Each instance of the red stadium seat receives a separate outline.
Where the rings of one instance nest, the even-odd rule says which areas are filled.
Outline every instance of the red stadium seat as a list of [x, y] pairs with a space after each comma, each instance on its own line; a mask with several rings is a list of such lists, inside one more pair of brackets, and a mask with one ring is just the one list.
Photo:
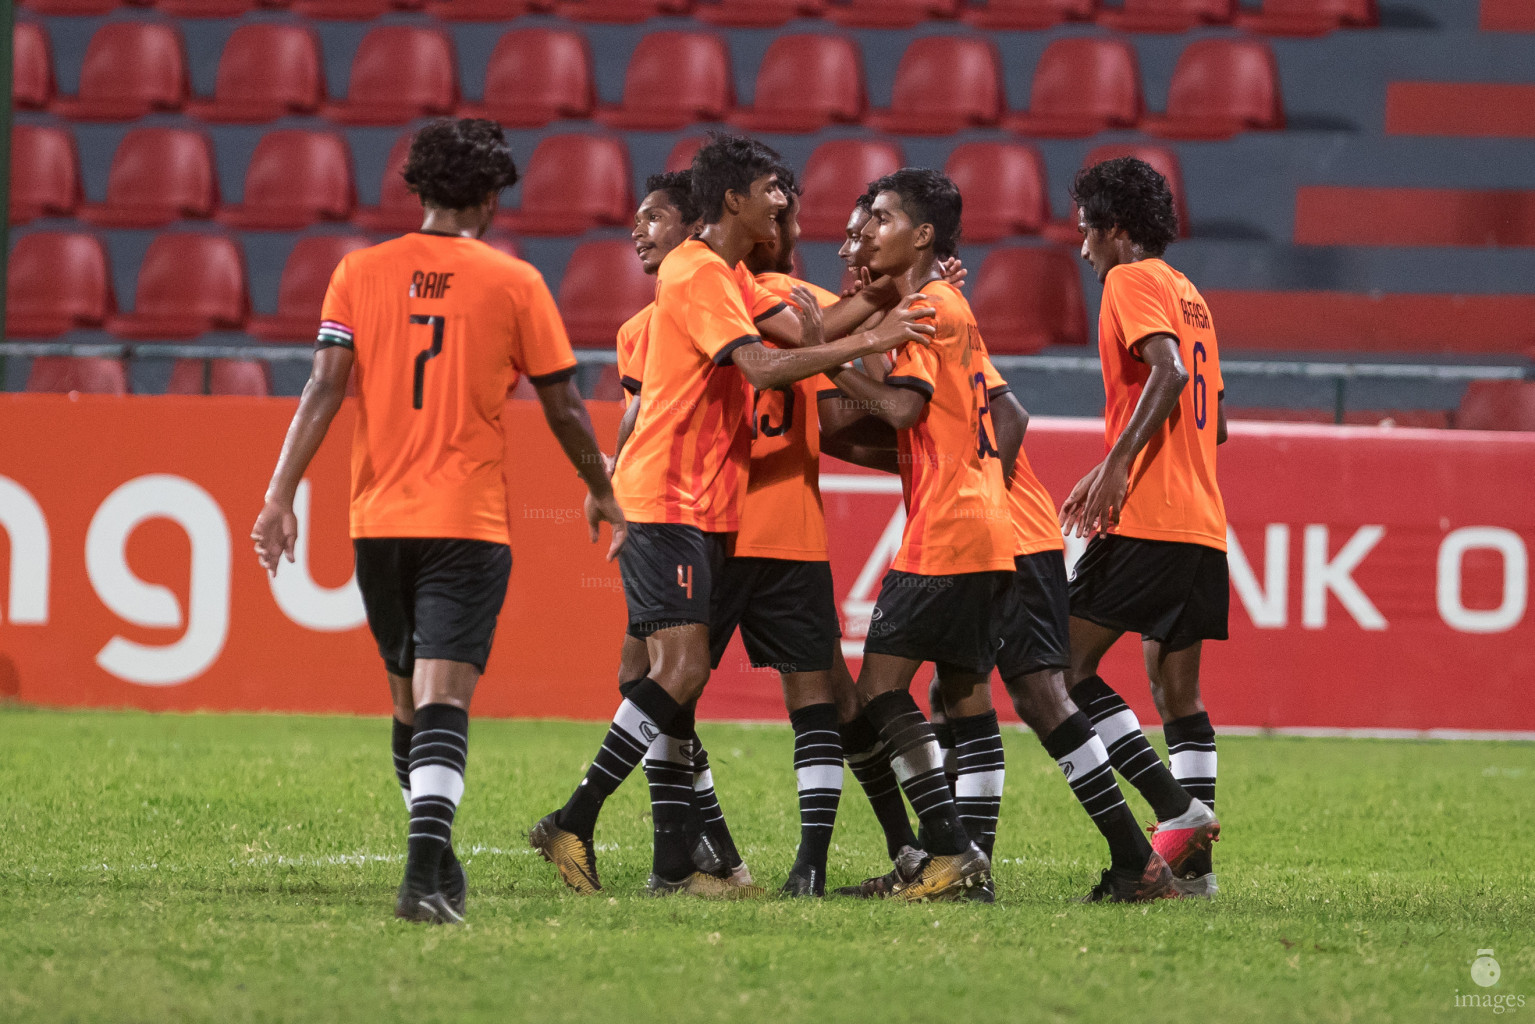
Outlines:
[[223, 359], [178, 359], [173, 364], [171, 377], [165, 395], [199, 395], [203, 394], [266, 397], [272, 394], [270, 369], [267, 362]]
[[262, 6], [255, 0], [156, 0], [155, 7], [161, 13], [180, 18], [237, 18]]
[[37, 22], [17, 22], [13, 31], [13, 73], [12, 90], [14, 107], [19, 110], [41, 110], [47, 108], [54, 98], [56, 87], [48, 36], [44, 27]]
[[1236, 21], [1240, 27], [1269, 35], [1306, 36], [1322, 35], [1342, 27], [1370, 27], [1379, 24], [1377, 0], [1264, 0], [1260, 11], [1240, 14]]
[[1235, 0], [1125, 0], [1122, 9], [1105, 9], [1100, 18], [1101, 22], [1115, 31], [1181, 33], [1202, 25], [1230, 23], [1236, 9]]
[[292, 7], [296, 13], [308, 18], [324, 20], [347, 20], [360, 21], [372, 19], [395, 10], [420, 10], [424, 0], [294, 0]]
[[585, 22], [638, 23], [662, 15], [687, 15], [691, 9], [693, 0], [562, 0], [555, 5], [555, 11], [562, 17]]
[[1097, 14], [1098, 0], [988, 0], [983, 7], [970, 6], [963, 13], [964, 20], [975, 27], [991, 30], [1037, 30], [1049, 28], [1059, 23], [1071, 21], [1091, 21]]
[[247, 167], [242, 204], [224, 208], [219, 215], [220, 222], [246, 229], [271, 230], [296, 230], [321, 220], [344, 221], [350, 219], [356, 200], [349, 150], [345, 138], [338, 133], [284, 130], [271, 132], [261, 137]]
[[643, 36], [626, 69], [623, 101], [620, 106], [598, 110], [597, 117], [606, 124], [631, 130], [660, 131], [680, 130], [698, 121], [723, 121], [734, 106], [734, 92], [728, 51], [723, 38], [712, 34], [660, 30]]
[[1151, 134], [1174, 139], [1225, 139], [1246, 130], [1279, 130], [1285, 127], [1277, 63], [1268, 44], [1251, 40], [1203, 39], [1190, 44], [1180, 56], [1171, 81], [1166, 115], [1146, 117], [1141, 128]]
[[97, 16], [111, 13], [121, 6], [122, 0], [24, 0], [23, 6], [35, 14], [47, 17], [72, 16]]
[[997, 248], [989, 252], [978, 273], [971, 302], [989, 352], [1005, 354], [1027, 354], [1051, 345], [1087, 345], [1087, 320], [1078, 261], [1060, 250], [1043, 248]]
[[211, 141], [203, 132], [166, 128], [138, 128], [125, 134], [112, 159], [104, 204], [85, 204], [79, 211], [80, 218], [100, 227], [160, 227], [182, 218], [211, 218], [220, 200]]
[[33, 358], [26, 386], [27, 393], [64, 393], [75, 392], [93, 394], [126, 395], [129, 391], [126, 365], [122, 359], [89, 357], [39, 357]]
[[529, 2], [525, 0], [428, 0], [426, 7], [428, 13], [440, 20], [478, 22], [505, 22], [527, 13], [550, 11], [553, 6], [552, 0], [541, 2]]
[[803, 238], [816, 241], [841, 241], [845, 236], [845, 226], [855, 201], [873, 180], [900, 168], [904, 162], [901, 148], [893, 141], [844, 139], [824, 142], [811, 153], [800, 179], [804, 194], [800, 208], [799, 221]]
[[558, 119], [588, 119], [596, 102], [591, 53], [584, 35], [573, 31], [543, 28], [509, 31], [499, 39], [488, 63], [482, 104], [466, 105], [461, 115], [490, 118], [509, 128], [540, 127]]
[[[1179, 224], [1179, 238], [1190, 237], [1191, 226], [1179, 160], [1175, 152], [1165, 147], [1130, 143], [1111, 143], [1096, 147], [1087, 155], [1082, 164], [1084, 168], [1116, 157], [1133, 156], [1149, 164], [1166, 178], [1173, 195], [1174, 208]], [[1082, 240], [1076, 211], [1074, 206], [1067, 216], [1050, 222], [1043, 228], [1042, 233], [1049, 240], [1079, 246]]]
[[61, 232], [36, 232], [17, 239], [8, 259], [5, 330], [9, 337], [51, 337], [76, 328], [98, 327], [116, 311], [107, 254], [100, 241], [92, 235]]
[[863, 117], [867, 104], [861, 53], [855, 40], [840, 36], [813, 34], [794, 34], [775, 37], [762, 60], [756, 80], [753, 106], [737, 110], [730, 118], [731, 124], [750, 132], [812, 133], [834, 123], [857, 123]]
[[310, 115], [317, 112], [325, 100], [325, 81], [318, 40], [311, 28], [297, 25], [260, 23], [240, 25], [230, 36], [220, 57], [213, 100], [191, 102], [187, 112], [206, 121], [234, 123], [261, 123], [289, 115]]
[[237, 330], [243, 327], [249, 311], [244, 261], [237, 243], [225, 236], [174, 232], [158, 235], [149, 246], [140, 265], [134, 311], [107, 319], [107, 330], [120, 337], [142, 339], [167, 339], [190, 338], [209, 330]]
[[74, 97], [59, 97], [53, 107], [55, 112], [70, 119], [103, 121], [132, 120], [156, 111], [180, 111], [189, 93], [188, 74], [180, 32], [173, 25], [136, 21], [121, 21], [104, 24], [91, 38], [82, 63], [78, 91]]
[[1005, 107], [999, 55], [995, 44], [987, 38], [955, 36], [927, 36], [914, 39], [903, 54], [896, 73], [890, 110], [870, 114], [869, 121], [876, 127], [895, 134], [946, 135], [971, 127], [996, 125]]
[[1469, 384], [1454, 419], [1456, 428], [1467, 429], [1514, 431], [1535, 431], [1535, 381], [1475, 381]]
[[372, 244], [365, 235], [323, 235], [300, 238], [287, 258], [279, 285], [276, 315], [252, 315], [246, 331], [261, 340], [274, 342], [312, 342], [315, 338], [323, 300], [332, 272], [346, 254]]
[[12, 126], [9, 208], [10, 223], [17, 224], [41, 217], [55, 216], [64, 217], [72, 216], [82, 197], [78, 157], [73, 137], [67, 129], [21, 124]]
[[423, 207], [418, 197], [407, 188], [402, 175], [414, 133], [409, 131], [396, 140], [386, 159], [381, 185], [379, 204], [375, 207], [358, 209], [353, 218], [354, 223], [368, 231], [396, 233], [414, 230], [421, 226], [423, 219]]
[[624, 321], [655, 298], [655, 279], [645, 274], [636, 256], [633, 244], [627, 240], [612, 239], [584, 243], [577, 247], [566, 267], [559, 286], [557, 301], [573, 346], [611, 349], [614, 343], [617, 331]]
[[694, 17], [700, 20], [729, 27], [779, 27], [798, 17], [821, 18], [827, 7], [825, 0], [717, 0], [712, 3], [700, 3], [694, 11]]
[[326, 116], [340, 123], [354, 125], [401, 125], [420, 117], [452, 114], [459, 102], [455, 55], [449, 37], [439, 30], [402, 25], [386, 25], [371, 30], [363, 38], [352, 63], [346, 101], [326, 107]]
[[675, 144], [669, 154], [664, 166], [665, 171], [672, 172], [690, 169], [694, 157], [705, 141], [702, 137], [689, 136], [681, 139]]
[[824, 16], [843, 26], [888, 29], [909, 29], [929, 19], [949, 19], [959, 17], [961, 0], [847, 0], [843, 3], [829, 3]]
[[1049, 215], [1045, 167], [1038, 151], [1027, 145], [983, 142], [959, 145], [951, 152], [944, 170], [959, 189], [963, 199], [962, 232], [965, 242], [989, 243], [1015, 235], [1038, 233]]
[[631, 192], [631, 172], [627, 150], [621, 138], [570, 134], [545, 137], [535, 149], [521, 183], [521, 206], [498, 217], [497, 224], [516, 232], [531, 234], [577, 234], [596, 226], [631, 224], [636, 205]]
[[1057, 40], [1048, 45], [1035, 68], [1027, 111], [1009, 116], [1003, 123], [1009, 130], [1028, 135], [1047, 137], [1080, 137], [1113, 128], [1133, 128], [1143, 115], [1144, 107], [1137, 59], [1131, 46], [1123, 41], [1098, 38], [1080, 37]]

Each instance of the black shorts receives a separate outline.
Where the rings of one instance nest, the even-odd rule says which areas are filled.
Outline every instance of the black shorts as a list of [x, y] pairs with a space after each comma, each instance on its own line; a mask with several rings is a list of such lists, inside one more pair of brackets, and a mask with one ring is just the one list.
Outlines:
[[478, 540], [437, 538], [363, 538], [354, 540], [356, 576], [371, 630], [390, 673], [410, 678], [417, 658], [449, 660], [471, 664], [483, 673], [493, 641], [498, 616], [505, 600], [511, 566], [511, 554], [508, 545]]
[[1015, 558], [1015, 573], [995, 607], [994, 623], [998, 640], [997, 669], [1005, 681], [1047, 669], [1069, 667], [1069, 603], [1064, 556], [1061, 550], [1049, 550]]
[[672, 524], [629, 523], [627, 541], [618, 555], [629, 619], [627, 634], [642, 639], [659, 630], [691, 623], [708, 624], [711, 620], [711, 602], [715, 584], [733, 544], [734, 533], [708, 533], [690, 525]]
[[841, 634], [838, 622], [832, 576], [828, 562], [749, 557], [729, 558], [715, 583], [710, 625], [712, 666], [717, 668], [738, 625], [752, 667], [774, 669], [783, 674], [830, 670]]
[[891, 570], [884, 575], [865, 641], [865, 654], [884, 654], [922, 662], [942, 663], [963, 671], [990, 673], [996, 662], [996, 641], [992, 625], [993, 607], [1013, 574], [1000, 571], [931, 576]]
[[1201, 544], [1143, 539], [1110, 534], [1091, 539], [1075, 568], [1069, 587], [1071, 615], [1109, 628], [1138, 633], [1175, 651], [1201, 640], [1227, 640], [1230, 592], [1226, 552]]

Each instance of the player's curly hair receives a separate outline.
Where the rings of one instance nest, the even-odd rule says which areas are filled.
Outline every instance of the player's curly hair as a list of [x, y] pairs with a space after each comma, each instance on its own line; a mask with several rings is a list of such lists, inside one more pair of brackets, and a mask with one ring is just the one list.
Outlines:
[[749, 192], [752, 181], [778, 171], [784, 166], [778, 153], [756, 139], [722, 133], [711, 133], [708, 140], [695, 155], [691, 169], [692, 191], [704, 224], [717, 223], [723, 217], [725, 194], [732, 190], [742, 194]]
[[518, 174], [501, 126], [492, 120], [442, 118], [425, 125], [414, 136], [403, 172], [407, 187], [419, 196], [423, 204], [446, 209], [463, 209], [481, 204], [488, 196], [516, 184]]
[[684, 224], [691, 224], [698, 220], [699, 212], [692, 193], [692, 177], [690, 171], [672, 171], [649, 175], [644, 184], [646, 195], [659, 191], [666, 193], [670, 202], [677, 210]]
[[1124, 229], [1132, 241], [1151, 256], [1161, 256], [1178, 235], [1178, 223], [1171, 190], [1165, 177], [1144, 161], [1134, 157], [1120, 157], [1081, 169], [1076, 175], [1070, 188], [1071, 199], [1084, 211], [1087, 227], [1099, 230]]
[[872, 198], [883, 192], [892, 192], [900, 196], [902, 207], [914, 225], [931, 224], [934, 230], [933, 252], [940, 260], [956, 256], [961, 234], [962, 196], [952, 180], [938, 171], [925, 168], [903, 168], [870, 184], [868, 193]]

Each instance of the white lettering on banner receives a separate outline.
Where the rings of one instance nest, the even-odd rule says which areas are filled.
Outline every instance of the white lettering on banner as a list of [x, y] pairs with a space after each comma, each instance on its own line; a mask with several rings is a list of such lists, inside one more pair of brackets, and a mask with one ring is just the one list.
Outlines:
[[179, 641], [163, 646], [143, 645], [115, 635], [97, 654], [97, 664], [112, 675], [132, 683], [155, 686], [177, 685], [199, 676], [216, 661], [227, 639], [230, 607], [230, 540], [226, 520], [217, 502], [202, 488], [178, 475], [154, 474], [132, 479], [113, 491], [97, 510], [86, 536], [86, 565], [91, 584], [106, 607], [129, 623], [144, 627], [179, 628], [183, 623], [182, 611], [176, 596], [166, 587], [147, 583], [134, 575], [126, 560], [126, 544], [137, 526], [152, 518], [168, 518], [186, 531], [191, 542], [190, 588], [185, 632]]
[[[1523, 539], [1516, 533], [1503, 527], [1463, 527], [1447, 534], [1441, 543], [1438, 555], [1436, 595], [1439, 614], [1445, 623], [1458, 631], [1470, 633], [1495, 633], [1510, 630], [1523, 619], [1528, 599], [1528, 553]], [[1489, 610], [1467, 609], [1462, 602], [1462, 564], [1465, 553], [1471, 550], [1494, 550], [1503, 557], [1503, 596], [1499, 607]]]
[[294, 564], [279, 561], [279, 571], [269, 581], [274, 598], [280, 609], [295, 623], [309, 629], [322, 632], [346, 631], [364, 625], [366, 615], [354, 572], [346, 584], [336, 588], [324, 588], [314, 582], [310, 569], [310, 482], [302, 481], [295, 494], [293, 508], [298, 527]]
[[1287, 626], [1289, 527], [1285, 524], [1268, 524], [1265, 529], [1264, 586], [1260, 589], [1254, 572], [1234, 531], [1228, 526], [1228, 560], [1231, 583], [1254, 625], [1264, 629], [1281, 629]]
[[1329, 530], [1326, 525], [1313, 524], [1305, 526], [1303, 565], [1303, 625], [1310, 630], [1326, 627], [1327, 595], [1330, 591], [1364, 630], [1385, 630], [1387, 621], [1354, 581], [1351, 574], [1385, 534], [1385, 526], [1369, 525], [1360, 527], [1332, 559], [1328, 558]]
[[51, 544], [47, 521], [39, 504], [25, 488], [8, 478], [0, 476], [0, 526], [8, 535], [10, 546], [10, 577], [6, 604], [11, 624], [46, 624], [48, 620]]

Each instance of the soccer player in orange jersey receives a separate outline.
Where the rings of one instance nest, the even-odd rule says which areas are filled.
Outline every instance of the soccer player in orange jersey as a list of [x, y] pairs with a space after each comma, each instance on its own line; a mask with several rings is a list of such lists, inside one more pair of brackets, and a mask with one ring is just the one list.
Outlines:
[[907, 516], [901, 548], [883, 582], [870, 625], [857, 686], [867, 714], [890, 749], [894, 769], [921, 822], [928, 858], [916, 880], [897, 885], [893, 896], [913, 900], [953, 897], [989, 880], [990, 861], [961, 823], [932, 729], [908, 691], [922, 662], [941, 665], [949, 709], [962, 717], [989, 717], [995, 732], [987, 679], [995, 663], [992, 608], [1014, 571], [1015, 542], [989, 410], [982, 362], [985, 351], [971, 311], [957, 288], [941, 280], [938, 262], [956, 254], [962, 199], [951, 181], [935, 171], [907, 168], [871, 185], [875, 198], [861, 237], [871, 273], [893, 276], [902, 292], [923, 292], [936, 311], [934, 344], [904, 347], [882, 383], [850, 368], [832, 374], [839, 391], [896, 429]]
[[[758, 290], [742, 261], [755, 245], [777, 235], [777, 214], [788, 204], [778, 177], [779, 156], [755, 140], [719, 135], [700, 149], [693, 163], [693, 192], [704, 222], [699, 235], [672, 250], [659, 269], [656, 305], [646, 335], [641, 405], [632, 435], [616, 463], [615, 490], [632, 528], [621, 558], [631, 629], [646, 637], [649, 672], [626, 696], [591, 767], [564, 807], [537, 822], [529, 842], [553, 863], [565, 882], [583, 893], [599, 890], [592, 839], [602, 803], [634, 768], [652, 740], [661, 733], [686, 738], [677, 724], [709, 679], [711, 600], [720, 568], [739, 528], [750, 450], [748, 387], [761, 391], [785, 387], [853, 360], [926, 336], [932, 329], [913, 323], [926, 309], [914, 295], [903, 300], [878, 329], [823, 344], [825, 337], [850, 330], [873, 312], [864, 293], [823, 313], [811, 294], [795, 289], [797, 329], [788, 333], [802, 348], [766, 348], [759, 330], [787, 312], [775, 307], [756, 312], [745, 298]], [[694, 868], [682, 841], [656, 846], [650, 891], [732, 896]], [[679, 799], [666, 828], [681, 838], [688, 801]]]
[[[1071, 186], [1083, 239], [1081, 254], [1104, 284], [1098, 341], [1106, 393], [1106, 458], [1077, 484], [1059, 512], [1065, 530], [1091, 537], [1070, 584], [1073, 700], [1091, 716], [1117, 770], [1137, 787], [1158, 816], [1153, 842], [1188, 895], [1213, 896], [1216, 888], [1209, 846], [1220, 834], [1213, 810], [1216, 763], [1214, 731], [1200, 696], [1199, 667], [1203, 640], [1226, 640], [1229, 604], [1226, 517], [1216, 478], [1216, 449], [1226, 435], [1219, 353], [1209, 307], [1192, 283], [1160, 257], [1178, 234], [1171, 193], [1163, 176], [1141, 160], [1121, 157], [1080, 171]], [[1170, 773], [1146, 741], [1132, 712], [1098, 674], [1100, 659], [1125, 631], [1141, 634], [1145, 664], [1171, 755]]]
[[463, 793], [469, 704], [489, 654], [511, 567], [501, 417], [507, 394], [523, 373], [533, 381], [554, 435], [589, 488], [588, 525], [594, 543], [602, 520], [614, 526], [609, 559], [622, 551], [626, 528], [573, 380], [576, 363], [552, 297], [536, 269], [480, 241], [516, 171], [501, 128], [491, 120], [438, 120], [419, 130], [412, 143], [403, 176], [426, 208], [420, 231], [346, 255], [333, 274], [323, 305], [314, 369], [291, 425], [252, 535], [259, 560], [274, 576], [284, 553], [292, 562], [297, 534], [293, 497], [356, 372], [359, 405], [353, 444], [350, 520], [359, 589], [386, 670], [394, 706], [394, 759], [410, 815], [408, 858], [395, 912], [401, 918], [439, 923], [462, 922], [467, 879], [451, 845], [453, 819]]

